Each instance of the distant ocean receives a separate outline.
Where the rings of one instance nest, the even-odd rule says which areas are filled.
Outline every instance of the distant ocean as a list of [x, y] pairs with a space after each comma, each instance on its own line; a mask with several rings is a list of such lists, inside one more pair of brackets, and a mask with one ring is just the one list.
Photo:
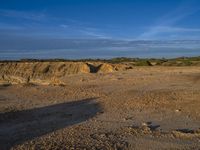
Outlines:
[[11, 41], [10, 43], [7, 41], [3, 42], [2, 40], [0, 43], [0, 60], [18, 60], [23, 58], [40, 59], [52, 59], [56, 58], [65, 59], [77, 59], [94, 58], [98, 58], [107, 59], [117, 57], [123, 57], [146, 58], [172, 58], [185, 56], [186, 57], [196, 56], [200, 56], [200, 40], [190, 40], [158, 41], [129, 41], [117, 40], [95, 39], [97, 40], [65, 39], [60, 40], [58, 39], [52, 39], [48, 40], [37, 40]]

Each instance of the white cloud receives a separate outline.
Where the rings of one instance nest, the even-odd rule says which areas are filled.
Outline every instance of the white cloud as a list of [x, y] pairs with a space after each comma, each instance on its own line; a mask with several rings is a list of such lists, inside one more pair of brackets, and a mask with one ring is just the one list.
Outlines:
[[63, 24], [62, 24], [59, 26], [66, 29], [67, 28], [69, 28], [69, 25]]
[[195, 4], [196, 0], [192, 0], [188, 2], [185, 1], [177, 8], [173, 11], [170, 12], [158, 19], [152, 27], [151, 27], [145, 32], [141, 34], [136, 38], [139, 39], [146, 40], [153, 39], [162, 38], [162, 34], [164, 34], [168, 33], [169, 37], [173, 37], [173, 33], [174, 35], [176, 34], [183, 33], [187, 32], [188, 34], [194, 32], [200, 32], [200, 29], [193, 28], [189, 28], [177, 27], [176, 24], [180, 21], [199, 11], [200, 9], [199, 7], [195, 7]]
[[106, 38], [104, 39], [112, 38], [110, 37], [104, 33], [95, 28], [86, 27], [79, 30], [82, 34], [83, 34], [90, 37], [100, 38], [104, 38], [102, 39]]
[[153, 39], [157, 37], [159, 37], [159, 35], [166, 34], [178, 34], [189, 33], [200, 32], [200, 28], [185, 28], [179, 27], [163, 26], [155, 26], [157, 27], [153, 27], [149, 29], [149, 31], [144, 33], [140, 35], [139, 39]]

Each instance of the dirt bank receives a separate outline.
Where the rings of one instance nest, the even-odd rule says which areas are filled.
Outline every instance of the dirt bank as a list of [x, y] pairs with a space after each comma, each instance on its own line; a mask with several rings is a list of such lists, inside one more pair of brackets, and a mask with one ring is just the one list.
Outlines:
[[4, 63], [0, 63], [0, 79], [1, 83], [8, 83], [13, 84], [22, 83], [24, 84], [29, 83], [47, 85], [60, 85], [65, 84], [61, 79], [66, 77], [69, 75], [79, 74], [90, 73], [106, 73], [130, 69], [130, 67], [126, 65], [122, 64], [111, 64], [98, 62], [94, 63], [86, 62], [6, 62]]

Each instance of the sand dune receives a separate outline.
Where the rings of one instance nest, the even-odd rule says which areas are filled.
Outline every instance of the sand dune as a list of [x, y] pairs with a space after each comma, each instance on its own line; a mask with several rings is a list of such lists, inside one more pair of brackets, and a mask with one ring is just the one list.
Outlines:
[[61, 78], [65, 77], [69, 75], [87, 73], [107, 73], [115, 71], [123, 70], [127, 70], [127, 65], [113, 64], [104, 63], [98, 62], [94, 63], [86, 62], [88, 63], [80, 62], [9, 62], [7, 63], [1, 63], [0, 66], [0, 78], [1, 82], [7, 82], [11, 84], [23, 83], [44, 84], [42, 85], [51, 84], [57, 85], [62, 84], [66, 84], [61, 81]]

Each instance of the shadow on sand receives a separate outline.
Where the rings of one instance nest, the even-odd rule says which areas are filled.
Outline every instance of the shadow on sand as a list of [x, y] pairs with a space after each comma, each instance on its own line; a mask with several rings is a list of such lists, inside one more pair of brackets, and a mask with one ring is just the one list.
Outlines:
[[43, 135], [75, 124], [80, 123], [94, 117], [97, 113], [101, 111], [101, 107], [98, 103], [94, 101], [96, 99], [94, 98], [90, 99], [85, 99], [77, 101], [70, 102], [57, 104], [40, 108], [36, 108], [28, 110], [18, 111], [14, 112], [2, 113], [0, 115], [0, 149], [9, 149], [13, 146]]

